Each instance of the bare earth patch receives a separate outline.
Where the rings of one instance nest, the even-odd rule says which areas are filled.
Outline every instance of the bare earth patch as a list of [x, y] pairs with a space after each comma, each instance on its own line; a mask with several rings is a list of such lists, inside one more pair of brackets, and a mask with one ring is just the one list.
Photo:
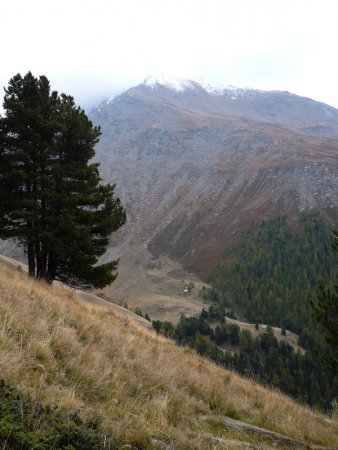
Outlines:
[[[204, 300], [199, 296], [199, 292], [205, 284], [195, 276], [185, 271], [179, 262], [173, 261], [165, 256], [156, 259], [152, 258], [144, 246], [140, 246], [135, 251], [131, 250], [120, 262], [120, 274], [116, 282], [101, 291], [95, 291], [96, 294], [108, 300], [121, 305], [126, 305], [130, 308], [134, 309], [138, 307], [153, 319], [167, 320], [174, 323], [178, 321], [181, 314], [188, 316], [198, 315], [203, 308], [208, 308], [211, 303]], [[189, 283], [192, 290], [188, 293], [184, 293], [184, 289]]]

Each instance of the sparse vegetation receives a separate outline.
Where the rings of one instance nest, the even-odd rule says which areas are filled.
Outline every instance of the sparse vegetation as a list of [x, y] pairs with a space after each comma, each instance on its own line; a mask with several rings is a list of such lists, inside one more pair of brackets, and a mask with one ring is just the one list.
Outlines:
[[143, 314], [141, 308], [137, 307], [136, 307], [134, 311], [135, 314], [139, 315], [139, 316], [144, 318], [150, 322], [151, 322], [151, 318], [150, 317], [147, 313]]
[[[18, 386], [23, 397], [52, 409], [66, 418], [77, 412], [84, 426], [96, 423], [99, 431], [108, 436], [113, 436], [121, 447], [152, 449], [171, 444], [176, 448], [207, 449], [215, 448], [215, 438], [224, 440], [217, 446], [229, 449], [228, 440], [246, 441], [266, 447], [266, 438], [204, 420], [199, 417], [212, 414], [225, 415], [306, 441], [336, 447], [338, 426], [336, 421], [295, 403], [290, 399], [273, 390], [269, 390], [224, 369], [199, 356], [190, 348], [178, 347], [174, 343], [131, 321], [126, 325], [106, 307], [82, 302], [74, 292], [64, 288], [42, 284], [20, 273], [1, 266], [0, 279], [0, 374], [6, 385]], [[277, 443], [277, 448], [288, 448]]]

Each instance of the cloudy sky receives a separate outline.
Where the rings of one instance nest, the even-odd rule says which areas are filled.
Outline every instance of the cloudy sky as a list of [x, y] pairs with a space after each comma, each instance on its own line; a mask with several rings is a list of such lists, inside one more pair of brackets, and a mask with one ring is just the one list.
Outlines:
[[203, 78], [211, 82], [263, 89], [279, 89], [310, 97], [338, 107], [338, 53], [338, 0], [332, 0], [14, 0], [0, 0], [1, 59], [0, 86], [5, 86], [13, 75], [19, 72], [23, 74], [30, 70], [36, 75], [45, 74], [50, 80], [53, 88], [74, 96], [77, 102], [88, 110], [95, 106], [103, 99], [141, 82], [150, 75], [157, 72], [194, 79]]

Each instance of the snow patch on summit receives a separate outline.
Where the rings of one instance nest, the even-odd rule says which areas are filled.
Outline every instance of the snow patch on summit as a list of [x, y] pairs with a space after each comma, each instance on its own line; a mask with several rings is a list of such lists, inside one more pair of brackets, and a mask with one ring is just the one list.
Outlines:
[[202, 88], [210, 94], [217, 95], [223, 95], [225, 90], [226, 91], [231, 91], [236, 92], [241, 89], [230, 85], [216, 84], [212, 84], [207, 81], [203, 79], [198, 79], [197, 82]]
[[198, 84], [208, 93], [212, 95], [224, 95], [225, 93], [230, 94], [232, 99], [235, 99], [238, 95], [242, 95], [248, 92], [254, 92], [255, 90], [251, 88], [241, 88], [230, 85], [218, 84], [212, 84], [207, 81], [203, 79], [198, 79], [195, 84]]
[[158, 73], [151, 76], [144, 80], [143, 84], [154, 89], [158, 87], [158, 86], [162, 86], [176, 91], [181, 92], [187, 89], [194, 89], [195, 87], [194, 83], [188, 79], [184, 79], [172, 76], [165, 75], [161, 73]]
[[160, 89], [161, 87], [178, 93], [182, 93], [186, 91], [204, 92], [212, 96], [224, 96], [233, 101], [240, 97], [242, 97], [247, 95], [251, 97], [263, 92], [255, 89], [244, 87], [236, 87], [231, 85], [210, 83], [204, 79], [200, 78], [193, 80], [176, 77], [158, 72], [148, 77], [140, 84], [130, 88], [123, 92], [115, 94], [105, 99], [94, 111], [99, 112], [106, 106], [109, 106], [120, 101], [119, 100], [126, 94], [130, 97], [137, 95], [137, 89], [143, 86], [147, 87], [154, 91]]
[[143, 85], [150, 87], [152, 89], [157, 89], [161, 86], [178, 92], [182, 92], [186, 90], [196, 90], [201, 89], [205, 91], [210, 95], [221, 96], [225, 94], [231, 95], [231, 99], [236, 99], [238, 95], [243, 95], [249, 92], [252, 93], [256, 90], [249, 88], [241, 88], [230, 85], [220, 84], [212, 84], [203, 79], [191, 80], [165, 75], [161, 73], [157, 73], [144, 80]]

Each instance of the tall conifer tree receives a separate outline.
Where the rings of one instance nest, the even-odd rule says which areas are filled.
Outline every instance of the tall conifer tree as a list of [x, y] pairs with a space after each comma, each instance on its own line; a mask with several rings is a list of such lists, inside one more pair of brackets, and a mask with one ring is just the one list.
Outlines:
[[117, 261], [97, 265], [98, 259], [105, 251], [111, 233], [125, 223], [126, 215], [119, 199], [114, 197], [114, 186], [101, 184], [97, 164], [89, 163], [94, 154], [94, 148], [101, 134], [99, 127], [94, 127], [82, 109], [76, 106], [72, 97], [51, 92], [48, 79], [43, 76], [37, 79], [29, 72], [23, 78], [19, 74], [11, 79], [4, 98], [5, 117], [0, 119], [0, 234], [1, 238], [15, 238], [19, 245], [24, 246], [28, 256], [29, 275], [50, 281], [57, 279], [76, 285], [102, 287], [112, 282], [116, 278]]

